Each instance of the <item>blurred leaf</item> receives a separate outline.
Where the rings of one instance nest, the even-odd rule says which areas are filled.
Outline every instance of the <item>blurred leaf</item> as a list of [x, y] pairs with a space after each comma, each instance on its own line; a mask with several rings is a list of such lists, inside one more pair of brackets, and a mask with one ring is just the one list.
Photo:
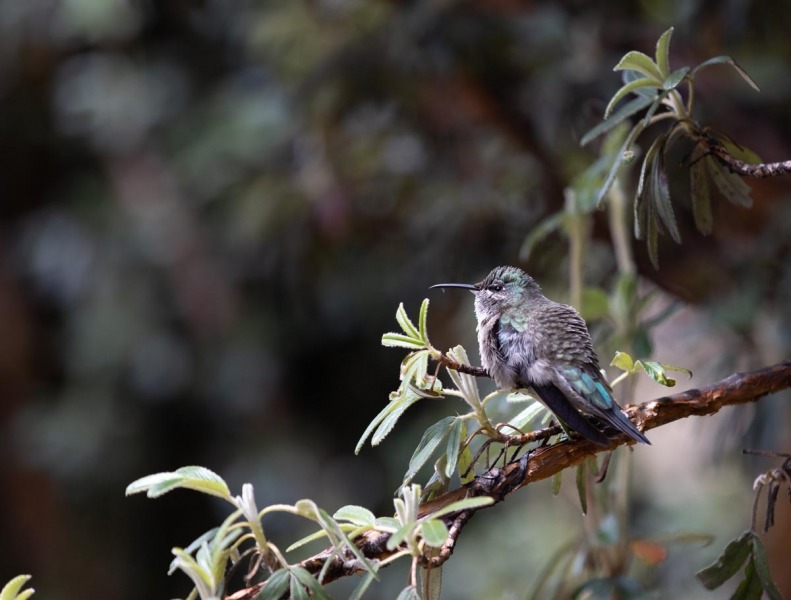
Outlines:
[[388, 550], [394, 550], [399, 547], [410, 534], [412, 532], [416, 525], [415, 523], [408, 523], [404, 524], [388, 538], [386, 546]]
[[753, 533], [752, 537], [753, 553], [753, 560], [754, 566], [764, 592], [769, 600], [783, 600], [783, 596], [772, 579], [763, 542], [757, 534]]
[[622, 370], [626, 372], [631, 372], [634, 365], [634, 361], [632, 357], [627, 353], [619, 351], [616, 351], [615, 355], [610, 364], [610, 365]]
[[625, 104], [614, 113], [591, 129], [581, 138], [580, 145], [584, 146], [592, 140], [600, 135], [609, 131], [631, 116], [637, 113], [652, 103], [657, 95], [645, 96], [641, 95], [631, 100]]
[[624, 154], [629, 150], [636, 139], [644, 129], [645, 126], [641, 121], [633, 127], [620, 150], [616, 154], [613, 163], [603, 184], [597, 196], [597, 206], [600, 206], [604, 198], [607, 194], [612, 186], [617, 176], [624, 159]]
[[399, 347], [411, 349], [421, 349], [425, 348], [425, 343], [421, 340], [404, 335], [392, 332], [384, 333], [381, 340], [382, 346], [389, 347]]
[[559, 228], [565, 216], [564, 212], [558, 212], [542, 220], [539, 224], [532, 228], [524, 240], [519, 251], [519, 257], [520, 261], [528, 261], [535, 247], [548, 236]]
[[657, 68], [663, 77], [668, 77], [670, 72], [669, 57], [669, 47], [674, 28], [670, 26], [660, 37], [657, 42], [655, 55]]
[[[414, 325], [408, 317], [405, 310], [403, 303], [400, 303], [396, 314], [396, 320], [406, 335], [410, 338], [421, 340], [420, 332]], [[424, 300], [424, 304], [428, 301]], [[421, 306], [421, 313], [423, 309]]]
[[761, 92], [758, 86], [746, 72], [743, 68], [738, 65], [730, 56], [723, 56], [725, 55], [711, 58], [696, 66], [692, 71], [693, 76], [697, 74], [702, 69], [709, 66], [717, 64], [728, 64], [755, 90]]
[[[313, 542], [327, 537], [327, 532], [322, 529], [301, 538], [291, 544], [286, 548], [286, 552], [290, 552], [306, 545]], [[349, 527], [353, 527], [354, 526], [346, 525]]]
[[746, 207], [750, 207], [752, 203], [750, 196], [750, 187], [745, 183], [741, 177], [729, 171], [715, 159], [710, 156], [707, 156], [700, 161], [705, 164], [708, 173], [722, 195], [730, 202], [735, 205]]
[[349, 597], [349, 600], [358, 600], [363, 597], [363, 596], [374, 580], [377, 579], [377, 573], [373, 571], [367, 573], [362, 577], [360, 582], [353, 592]]
[[514, 428], [520, 431], [538, 415], [542, 412], [546, 410], [543, 404], [534, 398], [530, 398], [530, 405], [528, 406], [508, 421]]
[[558, 496], [561, 490], [562, 485], [562, 481], [563, 469], [554, 474], [551, 480], [551, 492], [553, 496]]
[[456, 469], [461, 446], [466, 430], [464, 420], [460, 418], [456, 418], [448, 436], [446, 452], [447, 461], [445, 468], [445, 474], [448, 478], [452, 477]]
[[465, 498], [461, 500], [455, 501], [445, 506], [430, 515], [432, 518], [436, 518], [464, 510], [480, 508], [491, 505], [495, 502], [493, 498], [486, 496]]
[[668, 76], [664, 81], [662, 86], [664, 90], [669, 91], [674, 89], [682, 82], [689, 72], [690, 68], [686, 66], [675, 71]]
[[441, 600], [441, 594], [442, 575], [443, 571], [441, 566], [440, 567], [424, 568], [419, 569], [421, 585], [422, 595], [422, 600]]
[[390, 531], [392, 532], [396, 531], [400, 526], [400, 523], [396, 519], [392, 517], [377, 517], [375, 524], [378, 529], [392, 530]]
[[234, 501], [227, 486], [222, 478], [211, 470], [198, 466], [181, 467], [174, 472], [164, 472], [147, 476], [139, 479], [127, 486], [126, 491], [126, 496], [146, 491], [149, 498], [155, 498], [175, 489], [181, 488], [190, 489], [219, 497], [229, 501]]
[[256, 600], [280, 600], [289, 588], [291, 577], [290, 573], [288, 569], [283, 568], [276, 571], [267, 579]]
[[667, 548], [663, 545], [653, 541], [652, 540], [633, 540], [630, 545], [633, 554], [649, 566], [655, 566], [666, 560], [668, 553]]
[[330, 600], [330, 596], [324, 588], [309, 571], [302, 567], [291, 567], [292, 582], [296, 579], [301, 585], [300, 587], [304, 590], [306, 589], [310, 591], [310, 594], [305, 593], [304, 598], [316, 598], [326, 600]]
[[422, 522], [420, 527], [420, 531], [423, 538], [427, 545], [436, 548], [441, 547], [445, 542], [448, 536], [448, 530], [446, 525], [441, 520], [432, 518]]
[[740, 570], [752, 552], [752, 531], [746, 531], [739, 537], [731, 541], [717, 560], [711, 565], [695, 574], [705, 587], [710, 590], [716, 589], [733, 576]]
[[586, 321], [593, 320], [597, 320], [607, 316], [609, 313], [609, 300], [607, 294], [602, 288], [586, 286], [582, 291], [580, 313]]
[[375, 515], [368, 509], [364, 507], [355, 505], [347, 505], [337, 510], [333, 515], [333, 518], [338, 521], [346, 521], [359, 526], [374, 526], [376, 519]]
[[763, 591], [760, 580], [756, 573], [753, 560], [749, 560], [745, 569], [745, 579], [740, 583], [735, 592], [731, 597], [731, 600], [761, 600]]
[[31, 575], [20, 575], [13, 578], [5, 584], [0, 593], [0, 600], [25, 600], [31, 596], [36, 591], [32, 588], [22, 591], [21, 590], [31, 578]]
[[413, 454], [410, 460], [408, 468], [404, 478], [405, 483], [410, 482], [417, 473], [431, 457], [450, 431], [456, 418], [449, 416], [444, 418], [432, 425], [425, 431], [421, 440]]
[[576, 487], [581, 508], [583, 515], [587, 515], [587, 502], [586, 477], [587, 461], [584, 461], [578, 465], [576, 469]]
[[607, 120], [615, 106], [628, 94], [642, 88], [653, 88], [658, 89], [662, 87], [656, 80], [649, 78], [639, 78], [623, 85], [613, 96], [605, 109], [604, 115], [604, 119]]
[[613, 69], [614, 71], [625, 70], [631, 70], [636, 71], [648, 78], [654, 80], [660, 88], [662, 83], [665, 78], [653, 60], [644, 53], [637, 51], [631, 51], [624, 55]]
[[402, 590], [396, 598], [396, 600], [422, 600], [418, 591], [414, 586], [408, 586]]
[[705, 235], [710, 234], [712, 230], [713, 220], [709, 187], [709, 181], [706, 166], [699, 161], [690, 167], [690, 190], [692, 209], [695, 224], [698, 230]]

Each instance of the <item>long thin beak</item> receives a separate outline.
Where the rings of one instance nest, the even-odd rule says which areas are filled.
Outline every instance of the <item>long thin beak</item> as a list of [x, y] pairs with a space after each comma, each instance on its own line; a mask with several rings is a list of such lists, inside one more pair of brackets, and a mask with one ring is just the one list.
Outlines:
[[440, 284], [433, 285], [428, 289], [441, 288], [456, 288], [467, 289], [473, 291], [478, 291], [478, 286], [471, 284], [449, 283]]

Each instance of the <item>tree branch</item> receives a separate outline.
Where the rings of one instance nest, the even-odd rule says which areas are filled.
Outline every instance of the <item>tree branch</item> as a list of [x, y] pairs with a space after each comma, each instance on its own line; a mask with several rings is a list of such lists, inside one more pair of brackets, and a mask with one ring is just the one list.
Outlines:
[[742, 176], [761, 178], [766, 178], [791, 174], [791, 160], [771, 163], [751, 164], [740, 160], [732, 156], [725, 148], [718, 144], [710, 145], [711, 153], [724, 165], [732, 172]]
[[[770, 367], [745, 373], [737, 373], [708, 386], [657, 399], [625, 410], [644, 432], [690, 416], [703, 416], [715, 414], [723, 407], [754, 402], [765, 396], [791, 387], [791, 359]], [[550, 477], [563, 470], [580, 463], [587, 457], [635, 442], [623, 435], [613, 435], [610, 448], [603, 448], [581, 438], [532, 449], [521, 458], [502, 467], [493, 467], [478, 477], [471, 483], [449, 492], [421, 506], [421, 515], [428, 515], [462, 498], [481, 496], [491, 496], [497, 504], [519, 488]], [[336, 579], [362, 572], [361, 567], [350, 552], [346, 551], [339, 556], [330, 547], [298, 564], [316, 575], [330, 559], [323, 582], [328, 583]], [[450, 557], [463, 527], [479, 509], [469, 509], [447, 516], [445, 520], [450, 532], [448, 539], [437, 555], [423, 560], [424, 566], [438, 567]], [[370, 531], [357, 538], [355, 542], [366, 557], [372, 560], [381, 560], [393, 554], [386, 546], [390, 534]], [[510, 439], [510, 445], [517, 446], [539, 439], [545, 439], [560, 432], [559, 428], [550, 428]], [[254, 598], [265, 584], [258, 584], [227, 596], [227, 600], [246, 600]]]

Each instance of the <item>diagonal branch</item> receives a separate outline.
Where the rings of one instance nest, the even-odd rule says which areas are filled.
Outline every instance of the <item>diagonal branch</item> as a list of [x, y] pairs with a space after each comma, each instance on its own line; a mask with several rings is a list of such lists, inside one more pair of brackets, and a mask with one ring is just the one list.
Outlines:
[[[657, 399], [625, 410], [642, 431], [649, 430], [687, 417], [713, 415], [726, 406], [755, 402], [765, 396], [791, 387], [791, 359], [773, 366], [754, 371], [735, 374], [708, 386]], [[576, 439], [533, 449], [519, 460], [510, 463], [501, 468], [495, 467], [480, 475], [471, 483], [449, 492], [421, 506], [421, 515], [431, 514], [455, 501], [468, 497], [489, 496], [499, 503], [516, 490], [531, 483], [549, 478], [562, 470], [577, 465], [591, 455], [635, 442], [624, 435], [613, 436], [610, 448], [603, 448], [583, 439]], [[330, 547], [298, 564], [314, 574], [319, 573], [327, 561], [332, 561], [325, 571], [324, 584], [346, 576], [362, 573], [362, 569], [351, 554], [339, 556]], [[437, 555], [423, 560], [424, 566], [438, 567], [450, 557], [463, 527], [479, 508], [461, 511], [444, 518], [450, 532], [448, 539]], [[389, 534], [372, 531], [361, 535], [355, 542], [366, 557], [372, 560], [381, 560], [393, 554], [386, 546]], [[256, 597], [265, 584], [261, 583], [228, 596], [226, 600], [248, 600]], [[522, 436], [514, 436], [513, 446], [543, 438], [547, 429]]]

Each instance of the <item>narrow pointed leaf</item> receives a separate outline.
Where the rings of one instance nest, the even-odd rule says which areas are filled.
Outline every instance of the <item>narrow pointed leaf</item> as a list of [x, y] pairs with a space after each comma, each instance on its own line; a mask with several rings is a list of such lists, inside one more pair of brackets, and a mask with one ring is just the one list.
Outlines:
[[624, 161], [624, 157], [631, 147], [636, 139], [643, 130], [645, 126], [640, 122], [633, 127], [620, 150], [616, 154], [612, 165], [606, 179], [597, 196], [597, 205], [599, 207], [612, 186]]
[[559, 228], [562, 223], [564, 217], [564, 213], [558, 212], [542, 220], [537, 226], [533, 227], [525, 238], [519, 250], [519, 257], [521, 261], [527, 261], [530, 257], [535, 247], [548, 236]]
[[562, 470], [553, 475], [551, 482], [551, 492], [553, 496], [558, 496], [561, 490], [563, 477], [562, 476], [563, 472]]
[[[461, 484], [465, 485], [472, 482], [476, 476], [474, 468], [472, 468], [473, 455], [468, 443], [460, 453], [458, 460], [458, 468]], [[466, 425], [465, 427], [464, 437], [466, 437]]]
[[448, 434], [456, 417], [445, 417], [428, 428], [424, 433], [422, 438], [410, 460], [407, 472], [404, 479], [408, 483], [426, 463], [438, 448]]
[[360, 600], [364, 595], [367, 590], [370, 586], [373, 581], [377, 579], [377, 574], [374, 570], [365, 574], [362, 578], [359, 584], [355, 589], [351, 595], [349, 596], [349, 600]]
[[713, 564], [698, 572], [696, 576], [707, 589], [712, 590], [718, 588], [726, 581], [735, 575], [742, 567], [752, 551], [752, 531], [746, 531], [740, 537], [733, 540], [728, 544], [721, 555]]
[[522, 431], [524, 427], [532, 421], [546, 409], [539, 401], [532, 399], [531, 404], [517, 414], [513, 418], [509, 419], [509, 424], [513, 426], [517, 430]]
[[711, 234], [713, 222], [709, 184], [709, 178], [706, 166], [699, 161], [690, 167], [690, 190], [693, 215], [695, 224], [698, 230], [705, 235]]
[[429, 299], [427, 298], [423, 300], [420, 308], [419, 315], [418, 325], [419, 329], [419, 336], [424, 342], [428, 343], [427, 326], [427, 314], [429, 303]]
[[760, 92], [759, 88], [752, 78], [748, 75], [744, 69], [740, 66], [729, 56], [718, 56], [707, 60], [695, 67], [692, 72], [693, 77], [702, 69], [709, 66], [717, 64], [728, 64], [755, 90]]
[[20, 575], [13, 578], [5, 584], [0, 593], [0, 600], [23, 600], [35, 593], [32, 588], [20, 593], [20, 591], [32, 577], [31, 575]]
[[448, 478], [452, 477], [456, 469], [457, 464], [460, 451], [460, 446], [463, 440], [464, 432], [465, 428], [463, 419], [457, 418], [450, 431], [447, 442], [446, 453], [447, 460], [445, 467], [445, 474]]
[[721, 194], [730, 202], [735, 205], [746, 207], [750, 207], [752, 203], [750, 196], [750, 187], [743, 181], [741, 177], [730, 172], [715, 159], [710, 156], [707, 156], [701, 160], [705, 165], [709, 175]]
[[288, 569], [283, 568], [276, 571], [268, 578], [264, 586], [258, 596], [256, 600], [279, 600], [286, 592], [289, 588], [291, 577], [290, 573]]
[[396, 320], [406, 335], [411, 338], [416, 339], [420, 339], [420, 335], [418, 330], [407, 316], [403, 303], [400, 303], [396, 314]]
[[681, 235], [675, 217], [671, 201], [668, 181], [663, 156], [664, 142], [657, 152], [657, 158], [654, 162], [654, 171], [652, 181], [655, 188], [654, 198], [656, 205], [658, 215], [673, 239], [677, 243], [681, 244]]
[[422, 600], [441, 600], [442, 566], [438, 567], [420, 568], [420, 577]]
[[631, 70], [636, 71], [647, 77], [653, 79], [660, 87], [662, 82], [665, 78], [654, 61], [644, 53], [637, 51], [630, 51], [624, 56], [614, 68], [613, 71], [626, 70]]
[[655, 96], [648, 96], [640, 95], [622, 106], [617, 111], [588, 131], [580, 140], [580, 145], [584, 146], [592, 140], [604, 133], [608, 132], [626, 119], [635, 114], [649, 105], [653, 102]]
[[740, 583], [735, 592], [731, 597], [731, 600], [761, 600], [762, 596], [762, 591], [761, 582], [756, 572], [753, 560], [749, 560], [745, 569], [745, 579]]
[[772, 578], [771, 575], [764, 545], [762, 541], [758, 535], [753, 534], [753, 560], [754, 566], [764, 592], [769, 600], [783, 600], [783, 597]]
[[448, 536], [448, 530], [446, 525], [439, 519], [428, 519], [430, 520], [423, 521], [420, 528], [420, 532], [426, 544], [432, 547], [437, 548], [441, 547], [445, 542]]
[[670, 72], [669, 59], [669, 47], [674, 28], [671, 27], [663, 33], [657, 42], [655, 55], [657, 68], [664, 77], [667, 77]]
[[198, 466], [181, 467], [174, 472], [165, 472], [147, 476], [137, 480], [129, 485], [126, 490], [126, 496], [145, 491], [149, 498], [155, 498], [175, 489], [184, 488], [202, 492], [228, 500], [233, 501], [227, 485], [222, 478], [211, 470]]
[[422, 600], [418, 591], [415, 587], [410, 585], [403, 589], [396, 598], [396, 600]]
[[663, 89], [667, 91], [675, 89], [686, 77], [690, 70], [689, 66], [685, 66], [675, 71], [667, 76], [662, 85]]
[[453, 502], [450, 504], [431, 514], [431, 518], [437, 518], [464, 510], [474, 509], [492, 505], [495, 502], [493, 498], [486, 496], [480, 496], [467, 498]]
[[673, 387], [677, 382], [673, 379], [668, 377], [665, 366], [658, 362], [654, 361], [638, 361], [638, 363], [649, 377], [658, 383], [667, 387]]
[[583, 515], [587, 515], [587, 502], [586, 479], [586, 471], [587, 461], [584, 461], [577, 466], [576, 473], [576, 487]]
[[318, 598], [324, 600], [329, 600], [330, 596], [324, 588], [309, 571], [302, 567], [295, 567], [291, 569], [292, 577], [292, 582], [295, 578], [305, 589], [311, 591], [310, 596], [306, 594], [305, 598]]
[[658, 253], [658, 244], [659, 226], [655, 214], [655, 210], [653, 204], [649, 204], [647, 207], [647, 241], [647, 248], [650, 260], [653, 266], [657, 269], [659, 268]]
[[374, 430], [377, 430], [371, 445], [378, 445], [392, 429], [399, 418], [409, 407], [421, 398], [410, 390], [406, 390], [400, 394], [389, 402], [371, 422], [362, 435], [355, 448], [355, 454], [359, 454], [365, 442]]
[[651, 78], [639, 78], [624, 84], [613, 96], [610, 100], [604, 112], [604, 119], [608, 119], [612, 111], [619, 102], [630, 93], [643, 88], [652, 88], [659, 89], [661, 86], [657, 81]]
[[386, 347], [400, 347], [410, 349], [421, 349], [425, 348], [425, 344], [422, 340], [393, 332], [390, 332], [383, 334], [381, 344]]

